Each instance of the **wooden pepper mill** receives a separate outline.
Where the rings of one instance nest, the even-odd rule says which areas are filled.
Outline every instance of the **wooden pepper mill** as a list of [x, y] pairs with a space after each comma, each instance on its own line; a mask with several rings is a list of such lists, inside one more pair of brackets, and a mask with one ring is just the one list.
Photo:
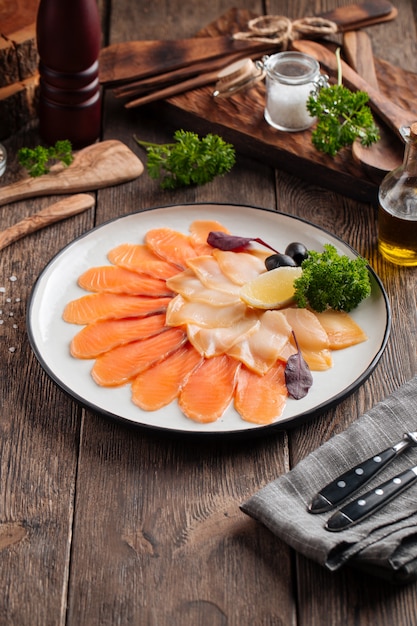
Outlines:
[[58, 140], [69, 139], [74, 149], [78, 149], [94, 142], [99, 138], [101, 122], [101, 96], [98, 72], [98, 60], [101, 41], [100, 19], [96, 0], [41, 0], [37, 16], [37, 43], [40, 60], [39, 65], [40, 78], [39, 129], [42, 140], [49, 144], [53, 144]]

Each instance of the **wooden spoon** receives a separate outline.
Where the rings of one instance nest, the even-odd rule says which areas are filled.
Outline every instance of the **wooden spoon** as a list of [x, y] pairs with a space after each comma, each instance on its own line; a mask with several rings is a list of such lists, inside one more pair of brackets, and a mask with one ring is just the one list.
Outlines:
[[[377, 182], [381, 181], [385, 174], [399, 166], [402, 162], [404, 150], [404, 146], [386, 127], [380, 126], [380, 138], [378, 142], [368, 147], [363, 146], [359, 141], [355, 141], [352, 147], [353, 158], [360, 163], [368, 175]], [[343, 50], [350, 66], [375, 89], [379, 90], [378, 81], [375, 68], [371, 41], [369, 36], [364, 30], [346, 32], [343, 37]]]
[[[417, 113], [413, 114], [392, 102], [380, 92], [373, 87], [343, 61], [341, 61], [342, 67], [343, 81], [345, 85], [354, 90], [361, 90], [367, 92], [369, 96], [369, 104], [380, 117], [395, 133], [403, 142], [404, 140], [400, 130], [401, 126], [409, 126], [417, 120]], [[299, 40], [292, 43], [293, 49], [303, 52], [312, 56], [317, 59], [322, 66], [331, 74], [337, 74], [337, 60], [335, 54], [324, 46], [313, 41]]]
[[0, 206], [12, 202], [31, 197], [55, 194], [65, 194], [84, 191], [95, 190], [135, 179], [143, 173], [144, 167], [139, 158], [124, 144], [116, 139], [93, 144], [77, 152], [71, 165], [67, 167], [58, 167], [49, 173], [36, 178], [27, 178], [4, 187], [0, 189]]
[[40, 211], [37, 213], [27, 217], [0, 233], [0, 250], [22, 238], [28, 234], [36, 231], [46, 226], [66, 218], [77, 214], [91, 207], [95, 204], [95, 200], [93, 196], [86, 194], [77, 194], [61, 200]]

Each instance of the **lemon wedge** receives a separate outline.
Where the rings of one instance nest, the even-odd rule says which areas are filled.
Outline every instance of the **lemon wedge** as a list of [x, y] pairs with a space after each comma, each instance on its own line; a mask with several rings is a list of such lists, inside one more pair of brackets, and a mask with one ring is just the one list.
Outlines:
[[294, 301], [294, 280], [302, 275], [302, 271], [301, 267], [282, 266], [261, 274], [254, 279], [243, 285], [240, 291], [240, 298], [248, 305], [255, 308], [264, 309], [279, 309], [291, 305]]

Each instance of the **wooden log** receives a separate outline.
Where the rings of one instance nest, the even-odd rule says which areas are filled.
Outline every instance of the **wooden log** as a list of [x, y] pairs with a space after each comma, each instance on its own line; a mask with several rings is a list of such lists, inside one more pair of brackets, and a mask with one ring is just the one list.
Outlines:
[[36, 27], [34, 23], [15, 32], [9, 36], [1, 36], [0, 41], [0, 87], [8, 86], [32, 76], [36, 73], [38, 64], [38, 56], [36, 44]]
[[36, 117], [37, 113], [38, 85], [39, 81], [37, 73], [38, 63], [38, 56], [36, 42], [36, 16], [40, 0], [16, 0], [8, 2], [0, 0], [0, 139], [4, 139], [22, 128]]
[[39, 4], [39, 0], [16, 0], [12, 2], [0, 1], [0, 88], [27, 78], [35, 73], [37, 69], [38, 59], [36, 48], [36, 17]]
[[24, 80], [1, 88], [0, 89], [0, 139], [4, 139], [21, 129], [36, 118], [37, 114], [39, 76], [36, 74]]

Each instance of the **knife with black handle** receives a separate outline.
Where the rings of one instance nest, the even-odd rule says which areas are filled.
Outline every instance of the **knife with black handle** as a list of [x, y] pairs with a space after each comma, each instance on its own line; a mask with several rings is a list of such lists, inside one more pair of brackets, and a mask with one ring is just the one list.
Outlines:
[[411, 446], [417, 445], [417, 432], [410, 432], [405, 434], [401, 441], [371, 457], [341, 475], [327, 485], [314, 496], [308, 507], [309, 512], [314, 514], [326, 512], [338, 505], [347, 498], [370, 481], [375, 476], [380, 472], [402, 452]]
[[325, 525], [325, 530], [336, 532], [345, 530], [363, 520], [380, 509], [397, 496], [412, 485], [417, 479], [417, 465], [415, 467], [408, 469], [387, 481], [348, 504], [331, 516]]

